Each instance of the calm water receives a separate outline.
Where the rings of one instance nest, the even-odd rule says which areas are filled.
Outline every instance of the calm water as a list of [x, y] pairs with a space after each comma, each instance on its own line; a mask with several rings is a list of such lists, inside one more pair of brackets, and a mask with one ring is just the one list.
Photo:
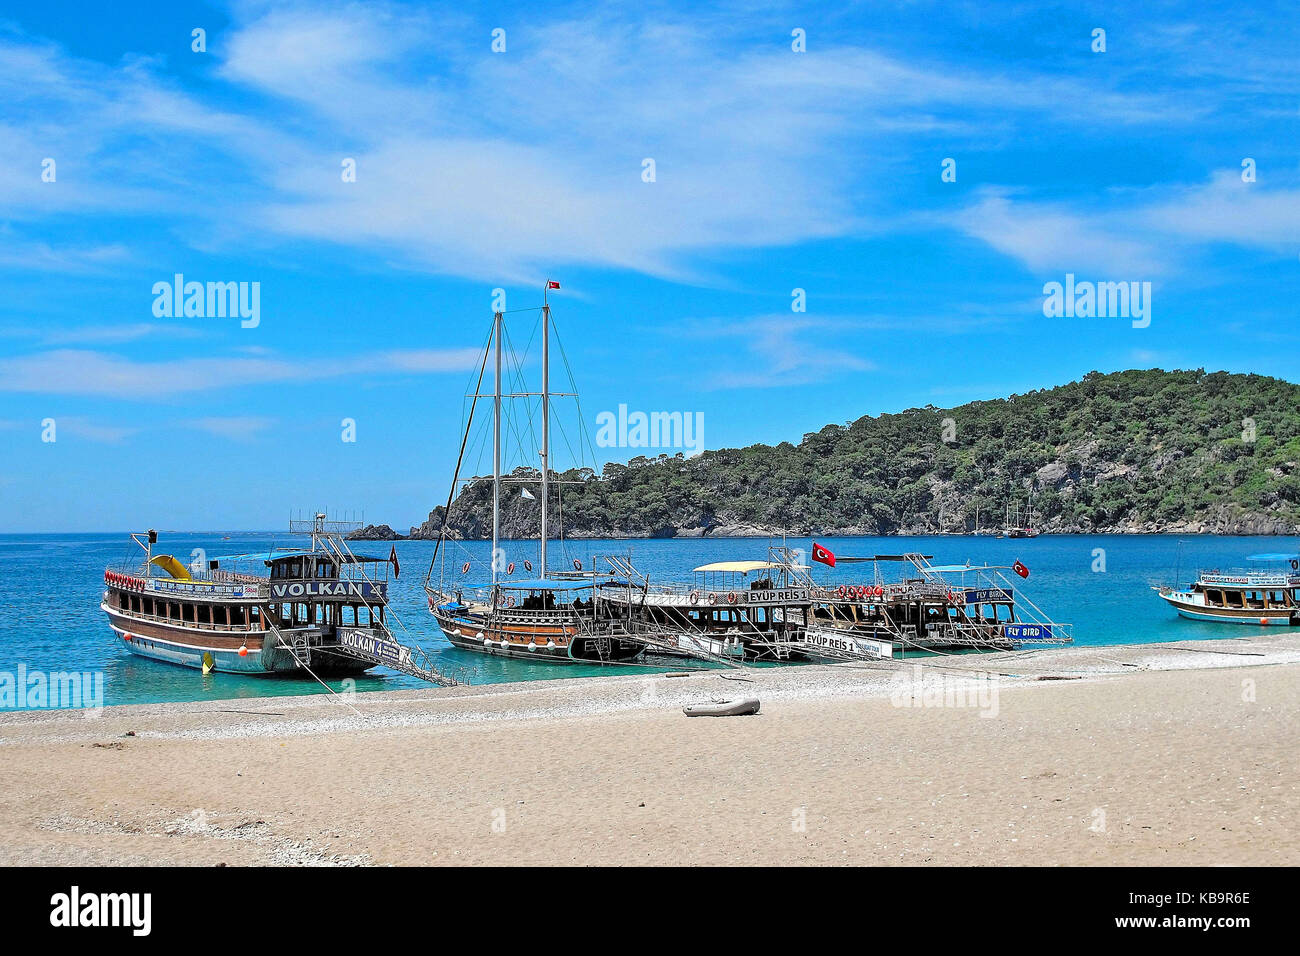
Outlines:
[[[935, 564], [1024, 562], [1032, 571], [1023, 592], [1055, 620], [1074, 624], [1076, 645], [1142, 643], [1215, 637], [1237, 632], [1234, 626], [1180, 620], [1150, 589], [1150, 585], [1188, 581], [1196, 568], [1241, 566], [1247, 554], [1295, 549], [1295, 538], [1263, 538], [1140, 536], [1052, 536], [1020, 541], [956, 536], [911, 538], [819, 538], [839, 556], [920, 551], [934, 556]], [[198, 671], [135, 657], [124, 650], [98, 608], [104, 567], [135, 559], [139, 549], [124, 535], [0, 535], [0, 568], [7, 584], [0, 599], [0, 671], [14, 673], [21, 662], [30, 671], [103, 671], [106, 704], [225, 699], [325, 692], [310, 678], [251, 677], [223, 674], [204, 676]], [[432, 652], [439, 664], [479, 683], [581, 676], [612, 671], [593, 666], [539, 664], [493, 658], [454, 649], [445, 641], [425, 609], [421, 586], [434, 546], [432, 541], [396, 542], [402, 574], [390, 587], [390, 604], [408, 628], [406, 635]], [[631, 554], [635, 564], [653, 580], [689, 579], [689, 568], [714, 560], [766, 558], [768, 539], [589, 541], [551, 545], [551, 567], [568, 566], [575, 557], [589, 567], [592, 554]], [[303, 543], [285, 534], [199, 534], [163, 532], [157, 550], [188, 558], [194, 549], [204, 549], [209, 557]], [[357, 680], [358, 691], [426, 686], [407, 676], [379, 668]], [[450, 559], [454, 571], [469, 557], [485, 563], [491, 547], [485, 541], [453, 544]], [[837, 569], [817, 567], [817, 578], [831, 583], [863, 577], [863, 565], [842, 565]], [[506, 543], [509, 561], [537, 560], [536, 543]], [[390, 543], [356, 542], [355, 552], [387, 555]], [[1105, 572], [1093, 571], [1097, 548], [1104, 549]], [[807, 538], [789, 544], [809, 548]]]

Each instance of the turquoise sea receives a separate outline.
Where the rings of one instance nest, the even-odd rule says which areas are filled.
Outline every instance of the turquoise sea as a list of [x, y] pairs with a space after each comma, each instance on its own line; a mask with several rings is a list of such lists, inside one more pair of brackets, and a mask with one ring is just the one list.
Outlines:
[[[1219, 637], [1255, 629], [1182, 620], [1152, 593], [1151, 585], [1188, 582], [1198, 567], [1241, 567], [1247, 554], [1294, 550], [1296, 539], [1248, 537], [1100, 536], [1046, 536], [1025, 540], [959, 536], [899, 538], [818, 538], [839, 556], [918, 551], [934, 556], [934, 564], [1023, 562], [1032, 571], [1023, 592], [1056, 621], [1073, 623], [1076, 645], [1140, 643]], [[204, 676], [198, 671], [135, 657], [122, 648], [98, 607], [104, 567], [137, 560], [138, 550], [125, 534], [0, 535], [0, 672], [16, 673], [20, 663], [30, 672], [103, 672], [105, 704], [230, 699], [325, 692], [312, 678], [247, 677], [227, 674]], [[548, 665], [486, 657], [450, 647], [427, 614], [421, 586], [435, 545], [431, 541], [396, 542], [402, 575], [390, 588], [390, 605], [405, 623], [407, 636], [431, 652], [440, 665], [478, 684], [611, 673], [597, 666]], [[714, 560], [766, 558], [768, 538], [553, 542], [550, 564], [567, 567], [576, 558], [589, 567], [592, 555], [630, 553], [635, 565], [654, 580], [689, 580], [691, 568]], [[284, 533], [198, 533], [161, 531], [156, 553], [173, 553], [188, 561], [195, 548], [211, 556], [300, 545], [304, 540]], [[379, 668], [356, 681], [358, 691], [426, 686], [404, 675]], [[491, 547], [485, 542], [457, 542], [451, 546], [449, 572], [455, 578], [467, 557], [485, 563]], [[860, 580], [866, 571], [861, 565], [841, 565], [838, 569], [815, 567], [819, 581]], [[510, 561], [537, 560], [537, 542], [506, 542]], [[387, 556], [389, 542], [354, 542], [353, 551]], [[790, 539], [789, 546], [810, 549], [810, 539]], [[1099, 558], [1096, 549], [1104, 550], [1104, 571]]]

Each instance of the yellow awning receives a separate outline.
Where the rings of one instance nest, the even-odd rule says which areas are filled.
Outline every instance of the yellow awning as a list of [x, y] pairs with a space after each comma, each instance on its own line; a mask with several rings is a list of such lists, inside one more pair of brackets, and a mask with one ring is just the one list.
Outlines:
[[166, 571], [175, 579], [187, 581], [192, 579], [189, 571], [181, 562], [171, 555], [155, 555], [150, 562]]
[[698, 573], [707, 572], [728, 572], [746, 574], [752, 571], [761, 570], [779, 570], [794, 567], [802, 567], [775, 562], [751, 560], [752, 561], [727, 561], [708, 564], [695, 568], [694, 572]]

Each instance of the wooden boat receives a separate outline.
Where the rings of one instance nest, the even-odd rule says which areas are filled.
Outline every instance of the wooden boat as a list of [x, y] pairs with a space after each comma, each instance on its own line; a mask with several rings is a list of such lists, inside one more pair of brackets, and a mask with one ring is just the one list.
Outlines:
[[388, 558], [354, 555], [341, 537], [346, 528], [318, 514], [311, 522], [292, 522], [292, 531], [311, 534], [311, 546], [212, 559], [204, 568], [188, 567], [172, 555], [152, 553], [159, 537], [155, 531], [130, 535], [145, 553], [139, 565], [106, 569], [101, 607], [126, 648], [133, 654], [212, 673], [354, 675], [381, 663], [437, 683], [450, 684], [418, 650], [395, 641], [387, 624]]
[[658, 653], [723, 661], [749, 658], [788, 659], [788, 643], [796, 630], [806, 623], [805, 613], [812, 601], [808, 582], [795, 580], [793, 565], [771, 560], [717, 561], [694, 568], [690, 583], [653, 584], [643, 577], [637, 583], [634, 570], [621, 581], [599, 587], [596, 598], [606, 618], [630, 620], [629, 629], [640, 634]]
[[1247, 561], [1276, 565], [1276, 568], [1253, 568], [1241, 570], [1202, 570], [1194, 582], [1184, 588], [1159, 587], [1156, 592], [1183, 617], [1194, 620], [1257, 626], [1300, 626], [1300, 555], [1270, 553], [1248, 556]]
[[[1052, 621], [1005, 577], [1009, 567], [971, 564], [932, 565], [931, 556], [918, 553], [837, 558], [842, 564], [871, 563], [872, 572], [868, 579], [816, 587], [812, 621], [840, 638], [889, 642], [898, 650], [1006, 650], [1028, 644], [1063, 644], [1072, 642], [1072, 625]], [[830, 646], [825, 655], [830, 658], [862, 656], [853, 650]], [[892, 578], [881, 572], [882, 565], [901, 568]]]
[[[598, 617], [593, 591], [602, 578], [593, 561], [588, 570], [575, 558], [573, 571], [554, 571], [548, 565], [550, 487], [556, 483], [550, 463], [551, 388], [549, 352], [552, 320], [545, 292], [541, 315], [541, 392], [506, 393], [503, 389], [504, 313], [495, 312], [490, 340], [484, 354], [461, 448], [462, 459], [480, 399], [492, 399], [493, 460], [492, 487], [492, 558], [484, 569], [470, 559], [459, 566], [462, 579], [472, 574], [488, 580], [475, 583], [457, 580], [447, 567], [448, 536], [446, 518], [455, 497], [462, 462], [458, 460], [444, 512], [444, 523], [424, 582], [428, 609], [447, 639], [458, 648], [493, 655], [545, 662], [609, 663], [630, 661], [643, 653], [646, 645], [613, 622]], [[505, 478], [502, 465], [503, 400], [539, 398], [541, 418], [541, 446], [535, 482], [539, 493], [522, 492], [537, 503], [540, 513], [540, 560], [534, 577], [515, 579], [516, 563], [499, 560], [501, 536], [500, 522], [503, 485], [520, 483], [515, 477]], [[494, 356], [494, 381], [492, 394], [479, 394], [489, 355]], [[523, 561], [523, 574], [533, 574], [531, 561]], [[559, 287], [548, 280], [546, 289]], [[432, 580], [437, 567], [439, 580]]]
[[[607, 587], [597, 591], [597, 602], [623, 606], [654, 650], [717, 659], [723, 653], [751, 659], [837, 661], [888, 659], [907, 650], [1008, 649], [1027, 644], [1056, 644], [1072, 642], [1072, 626], [1053, 622], [1014, 588], [1001, 572], [1011, 569], [986, 565], [932, 565], [928, 555], [912, 554], [839, 558], [841, 564], [871, 563], [870, 578], [819, 584], [793, 548], [770, 547], [768, 560], [718, 562], [697, 567], [690, 584]], [[897, 578], [887, 581], [881, 572], [881, 564], [896, 564], [904, 569]], [[676, 648], [651, 631], [652, 626], [676, 641]]]

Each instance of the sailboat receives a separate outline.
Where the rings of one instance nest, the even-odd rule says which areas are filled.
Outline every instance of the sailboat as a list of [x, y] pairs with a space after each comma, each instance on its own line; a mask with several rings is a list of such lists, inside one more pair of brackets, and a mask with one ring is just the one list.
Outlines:
[[[505, 320], [503, 311], [495, 311], [491, 335], [482, 360], [456, 468], [443, 517], [443, 524], [424, 586], [429, 610], [447, 639], [458, 648], [493, 655], [539, 661], [603, 663], [627, 661], [640, 656], [647, 646], [613, 622], [599, 619], [601, 603], [594, 598], [598, 585], [614, 583], [612, 572], [602, 576], [595, 567], [595, 559], [587, 569], [580, 559], [572, 559], [573, 570], [553, 570], [548, 566], [549, 511], [552, 477], [550, 454], [551, 393], [550, 382], [550, 346], [552, 323], [548, 294], [560, 284], [547, 279], [541, 310], [541, 392], [504, 392], [503, 367]], [[525, 576], [515, 579], [516, 562], [505, 562], [500, 546], [502, 493], [504, 478], [502, 460], [503, 400], [540, 397], [541, 414], [540, 489], [536, 495], [523, 488], [523, 496], [538, 502], [540, 560], [534, 574], [530, 560], [522, 562]], [[492, 553], [487, 580], [474, 583], [447, 583], [448, 516], [455, 497], [460, 469], [479, 400], [490, 398], [492, 406], [493, 471], [492, 476]], [[493, 392], [482, 394], [482, 384], [489, 354], [494, 358]], [[478, 570], [471, 560], [459, 566], [462, 577]], [[433, 580], [435, 565], [440, 569], [438, 583]]]
[[1039, 533], [1033, 526], [1033, 490], [1031, 486], [1029, 494], [1028, 507], [1024, 514], [1017, 508], [1013, 513], [1011, 502], [1008, 500], [1005, 532], [1002, 536], [1009, 538], [1030, 538], [1037, 537]]

